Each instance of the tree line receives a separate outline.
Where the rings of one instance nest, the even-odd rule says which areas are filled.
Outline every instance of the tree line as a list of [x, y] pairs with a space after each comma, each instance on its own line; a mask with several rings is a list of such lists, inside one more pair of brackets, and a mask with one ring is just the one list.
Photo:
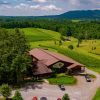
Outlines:
[[40, 18], [24, 17], [7, 17], [9, 18], [4, 17], [2, 18], [0, 18], [0, 27], [5, 28], [25, 28], [29, 27], [40, 28], [51, 30], [59, 32], [63, 35], [68, 36], [74, 36], [75, 38], [82, 39], [100, 39], [100, 23], [99, 19], [98, 21], [89, 21], [91, 20], [83, 21], [73, 22], [72, 20], [60, 19], [52, 19], [46, 18], [42, 19]]

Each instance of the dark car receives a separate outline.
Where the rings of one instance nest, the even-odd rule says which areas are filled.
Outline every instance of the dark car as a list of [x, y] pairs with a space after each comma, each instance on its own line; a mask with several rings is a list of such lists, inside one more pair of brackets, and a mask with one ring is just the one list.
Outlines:
[[47, 100], [47, 98], [45, 97], [43, 97], [39, 100]]
[[60, 89], [63, 91], [65, 91], [65, 89], [64, 85], [59, 85]]
[[91, 82], [91, 79], [89, 75], [85, 75], [86, 80], [87, 82]]

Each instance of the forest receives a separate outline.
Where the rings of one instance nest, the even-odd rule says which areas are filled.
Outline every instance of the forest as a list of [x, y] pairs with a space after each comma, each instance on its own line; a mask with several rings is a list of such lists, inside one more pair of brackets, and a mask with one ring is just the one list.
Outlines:
[[25, 76], [28, 67], [31, 66], [31, 60], [27, 53], [28, 53], [29, 47], [27, 43], [23, 33], [22, 33], [17, 29], [16, 28], [13, 32], [9, 31], [5, 30], [7, 29], [0, 29], [0, 84], [4, 83], [8, 83], [13, 84], [21, 82], [23, 79], [23, 75]]
[[99, 20], [97, 21], [84, 20], [80, 21], [82, 20], [77, 21], [79, 20], [76, 21], [64, 19], [54, 19], [46, 18], [40, 19], [42, 18], [26, 17], [0, 17], [0, 27], [5, 28], [29, 28], [27, 27], [41, 28], [55, 31], [60, 33], [65, 36], [74, 36], [75, 38], [82, 39], [100, 39], [100, 22]]

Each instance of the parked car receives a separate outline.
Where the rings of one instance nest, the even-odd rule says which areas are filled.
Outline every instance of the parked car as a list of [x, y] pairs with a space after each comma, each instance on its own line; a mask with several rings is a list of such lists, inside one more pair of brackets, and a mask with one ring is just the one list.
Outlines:
[[33, 97], [32, 100], [38, 100], [38, 98], [37, 97]]
[[56, 100], [61, 100], [61, 98], [59, 98]]
[[91, 79], [89, 75], [87, 73], [85, 76], [87, 82], [91, 82]]
[[65, 89], [64, 85], [59, 85], [60, 89], [63, 91], [65, 91]]
[[47, 98], [45, 97], [43, 97], [39, 100], [47, 100]]

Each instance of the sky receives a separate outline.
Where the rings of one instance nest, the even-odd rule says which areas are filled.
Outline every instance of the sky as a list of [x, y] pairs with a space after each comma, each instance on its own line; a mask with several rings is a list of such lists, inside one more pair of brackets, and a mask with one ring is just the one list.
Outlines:
[[11, 16], [36, 16], [51, 15], [59, 15], [59, 14], [73, 10], [90, 10], [99, 9], [100, 11], [100, 0], [0, 0], [0, 15]]

